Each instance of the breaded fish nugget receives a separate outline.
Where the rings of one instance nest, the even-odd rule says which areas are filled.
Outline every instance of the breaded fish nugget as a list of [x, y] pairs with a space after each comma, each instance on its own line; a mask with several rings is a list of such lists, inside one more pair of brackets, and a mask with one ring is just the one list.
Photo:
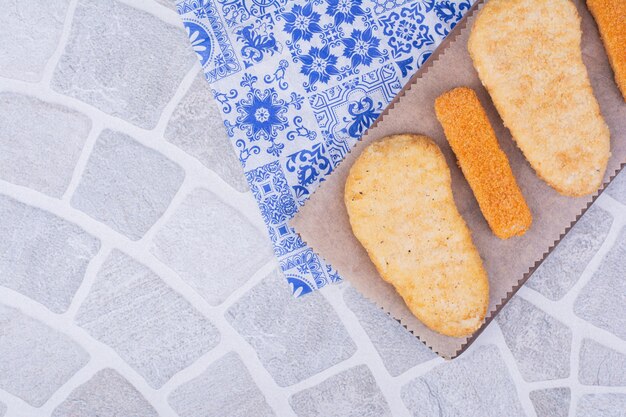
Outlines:
[[479, 204], [481, 211], [496, 237], [503, 239], [525, 234], [532, 222], [532, 215], [512, 172], [507, 156], [501, 149], [489, 120], [474, 90], [466, 87], [459, 87], [445, 93], [438, 97], [435, 102], [436, 115], [444, 130], [447, 139], [458, 160], [460, 166]]
[[478, 14], [470, 35], [468, 48], [479, 77], [489, 92], [502, 119], [537, 175], [560, 193], [567, 196], [580, 196], [594, 193], [601, 185], [610, 154], [610, 134], [593, 93], [585, 66], [582, 60], [580, 18], [573, 3], [568, 0], [490, 0]]
[[414, 315], [431, 329], [445, 335], [459, 337], [471, 334], [481, 326], [488, 308], [489, 290], [487, 275], [465, 222], [457, 210], [452, 194], [450, 173], [444, 157], [437, 145], [427, 137], [407, 134], [391, 136], [370, 145], [364, 150], [352, 167], [346, 182], [344, 198], [353, 232], [364, 247], [383, 279], [393, 285]]
[[626, 100], [626, 0], [587, 0], [587, 5], [593, 16], [598, 26], [609, 60], [614, 72], [616, 82], [625, 100]]

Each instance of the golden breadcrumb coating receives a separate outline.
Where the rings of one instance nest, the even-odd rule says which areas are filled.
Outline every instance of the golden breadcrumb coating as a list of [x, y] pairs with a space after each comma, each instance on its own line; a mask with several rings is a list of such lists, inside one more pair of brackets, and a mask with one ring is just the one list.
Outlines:
[[538, 175], [561, 194], [568, 196], [581, 196], [593, 193], [601, 186], [610, 153], [610, 134], [592, 90], [586, 68], [582, 60], [580, 18], [574, 5], [568, 0], [490, 0], [479, 13], [471, 30], [468, 46], [474, 65], [482, 82], [489, 92], [498, 111], [519, 147]]
[[587, 0], [587, 5], [593, 16], [597, 24], [611, 65], [615, 74], [615, 80], [625, 100], [626, 100], [626, 0]]
[[459, 87], [445, 93], [438, 97], [435, 102], [436, 115], [444, 130], [447, 139], [458, 160], [460, 166], [479, 204], [481, 211], [494, 234], [501, 239], [522, 235], [528, 230], [532, 222], [532, 215], [513, 174], [506, 154], [502, 151], [488, 118], [474, 90], [466, 87]]
[[479, 328], [484, 320], [489, 302], [489, 283], [480, 256], [472, 241], [470, 231], [457, 209], [452, 194], [450, 172], [444, 157], [437, 145], [430, 139], [424, 136], [404, 134], [391, 136], [370, 145], [364, 150], [352, 167], [346, 182], [344, 198], [353, 232], [364, 247], [383, 279], [393, 285], [413, 314], [429, 328], [442, 334], [457, 337], [469, 335]]

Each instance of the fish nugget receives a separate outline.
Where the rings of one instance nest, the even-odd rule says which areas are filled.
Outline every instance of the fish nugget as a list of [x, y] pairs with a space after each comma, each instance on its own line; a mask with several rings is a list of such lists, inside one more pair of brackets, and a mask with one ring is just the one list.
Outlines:
[[345, 187], [344, 199], [353, 233], [363, 246], [383, 279], [393, 285], [412, 313], [429, 328], [444, 335], [458, 337], [469, 335], [478, 329], [484, 321], [489, 301], [489, 286], [486, 272], [478, 252], [472, 241], [470, 231], [458, 211], [453, 198], [450, 172], [444, 157], [437, 145], [425, 136], [405, 134], [390, 136], [367, 147], [352, 166]]
[[593, 16], [598, 26], [609, 60], [614, 72], [616, 82], [625, 100], [626, 100], [626, 0], [587, 0], [587, 5]]
[[568, 0], [490, 0], [478, 14], [470, 34], [468, 48], [475, 67], [483, 84], [487, 89], [501, 117], [519, 147], [539, 177], [560, 193], [567, 196], [581, 196], [593, 193], [601, 186], [610, 153], [610, 134], [592, 90], [586, 68], [582, 60], [580, 18], [573, 3]]
[[435, 100], [436, 115], [444, 130], [447, 139], [458, 160], [460, 166], [477, 200], [482, 213], [494, 234], [502, 239], [525, 234], [532, 222], [532, 215], [512, 172], [507, 156], [501, 149], [489, 120], [474, 90], [466, 87], [460, 87], [444, 93]]

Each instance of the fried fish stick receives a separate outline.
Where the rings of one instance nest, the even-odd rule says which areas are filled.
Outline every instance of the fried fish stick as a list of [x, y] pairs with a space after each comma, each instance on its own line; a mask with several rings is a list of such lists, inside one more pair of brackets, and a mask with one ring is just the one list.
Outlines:
[[587, 5], [593, 16], [598, 26], [609, 60], [614, 72], [616, 82], [625, 100], [626, 100], [626, 0], [587, 0]]
[[561, 194], [567, 196], [581, 196], [594, 193], [601, 186], [610, 154], [610, 134], [593, 93], [587, 70], [582, 60], [580, 18], [574, 4], [569, 0], [489, 0], [479, 13], [471, 30], [468, 47], [474, 65], [483, 84], [487, 89], [503, 121], [526, 158], [539, 177]]
[[435, 102], [436, 115], [444, 130], [447, 139], [458, 160], [460, 166], [479, 204], [481, 211], [494, 234], [501, 239], [507, 239], [514, 236], [523, 235], [529, 228], [532, 222], [532, 215], [512, 172], [507, 156], [500, 148], [496, 136], [484, 110], [473, 89], [461, 87], [447, 92], [437, 98]]
[[450, 172], [445, 159], [438, 146], [426, 136], [405, 134], [390, 136], [368, 146], [352, 166], [345, 185], [344, 199], [353, 233], [363, 246], [383, 279], [393, 285], [412, 313], [429, 328], [442, 334], [455, 337], [467, 336], [477, 330], [484, 321], [489, 301], [489, 283], [480, 255], [473, 243], [469, 229], [458, 211], [453, 198]]

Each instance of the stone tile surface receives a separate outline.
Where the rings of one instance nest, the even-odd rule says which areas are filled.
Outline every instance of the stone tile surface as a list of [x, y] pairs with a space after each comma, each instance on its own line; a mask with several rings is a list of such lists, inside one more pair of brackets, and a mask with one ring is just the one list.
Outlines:
[[626, 205], [626, 170], [622, 170], [618, 176], [613, 180], [609, 186], [606, 191], [608, 195]]
[[502, 416], [515, 417], [525, 417], [515, 387], [497, 347], [492, 345], [487, 345], [465, 354], [451, 362], [446, 362], [404, 386], [401, 391], [402, 399], [412, 415], [416, 417], [431, 416], [462, 417], [498, 417]]
[[48, 212], [29, 206], [0, 194], [0, 260], [0, 285], [16, 291], [42, 304], [55, 313], [62, 313], [66, 311], [83, 279], [87, 266], [100, 247], [100, 241], [88, 234], [81, 228]]
[[409, 369], [419, 364], [437, 357], [437, 355], [410, 333], [398, 322], [374, 304], [359, 294], [354, 288], [350, 287], [344, 293], [344, 299], [349, 308], [354, 312], [381, 358], [390, 375], [397, 376]]
[[238, 300], [225, 314], [226, 318], [230, 323], [255, 350], [260, 361], [272, 376], [278, 385], [283, 387], [297, 383], [348, 358], [355, 353], [356, 347], [336, 313], [320, 293], [313, 293], [298, 299], [292, 297], [284, 277], [275, 271]]
[[113, 369], [107, 368], [98, 372], [88, 381], [74, 390], [52, 413], [52, 417], [81, 416], [132, 417], [158, 417], [158, 413], [135, 388], [123, 377]]
[[626, 356], [595, 341], [590, 339], [583, 339], [581, 343], [578, 378], [581, 384], [588, 385], [611, 386], [626, 386]]
[[3, 0], [2, 5], [2, 13], [0, 13], [0, 39], [2, 43], [0, 50], [0, 76], [34, 82], [39, 81], [42, 77], [44, 68], [57, 47], [63, 30], [63, 25], [70, 0], [58, 0], [52, 1], [38, 0], [27, 2], [20, 0]]
[[104, 263], [90, 292], [77, 314], [76, 322], [95, 338], [111, 347], [140, 374], [144, 377], [150, 386], [158, 389], [177, 372], [188, 366], [218, 343], [220, 335], [215, 327], [186, 300], [163, 282], [154, 272], [116, 249]]
[[391, 416], [391, 411], [370, 370], [366, 365], [359, 365], [333, 376], [313, 387], [294, 394], [290, 399], [290, 404], [299, 417], [378, 417]]
[[14, 93], [0, 93], [0, 167], [0, 178], [14, 184], [28, 187], [57, 198], [62, 196], [70, 182], [78, 159], [91, 126], [91, 121], [84, 115], [59, 105], [47, 103], [32, 97]]
[[504, 307], [496, 319], [502, 331], [507, 345], [515, 358], [520, 372], [525, 380], [529, 382], [565, 378], [569, 376], [570, 356], [572, 333], [569, 327], [520, 297], [516, 296]]
[[576, 410], [576, 417], [626, 417], [626, 394], [612, 393], [608, 393], [606, 394], [590, 394], [582, 396], [578, 403]]
[[577, 316], [602, 329], [609, 331], [621, 339], [626, 340], [626, 278], [626, 261], [626, 226], [620, 232], [614, 246], [605, 257], [600, 266], [589, 282], [581, 291], [574, 304], [574, 311]]
[[551, 300], [557, 300], [563, 297], [579, 279], [587, 265], [603, 243], [611, 227], [613, 219], [609, 213], [594, 204], [577, 223], [536, 271], [526, 285], [538, 291]]
[[179, 166], [156, 151], [146, 147], [124, 134], [106, 129], [100, 135], [91, 154], [81, 180], [71, 200], [72, 206], [86, 213], [92, 217], [134, 240], [139, 240], [164, 213], [184, 179], [184, 171]]
[[180, 47], [188, 41], [182, 28], [171, 26], [150, 14], [113, 0], [101, 0], [94, 2], [87, 0], [79, 0], [74, 16], [70, 37], [54, 73], [53, 88], [58, 92], [79, 99], [111, 115], [119, 117], [143, 128], [150, 129], [155, 127], [165, 106], [173, 96], [182, 79], [191, 68], [196, 59], [190, 48]]
[[[598, 205], [594, 205], [527, 284], [552, 301], [543, 311], [520, 298], [504, 311], [494, 332], [485, 332], [471, 350], [455, 361], [437, 361], [435, 369], [417, 365], [435, 356], [394, 321], [349, 288], [344, 291], [341, 318], [324, 292], [293, 299], [284, 278], [277, 273], [249, 281], [272, 256], [266, 233], [248, 220], [248, 207], [237, 206], [242, 193], [249, 193], [239, 162], [239, 152], [225, 133], [221, 108], [199, 70], [194, 48], [213, 56], [228, 42], [238, 54], [245, 43], [282, 50], [259, 54], [257, 87], [265, 95], [265, 74], [280, 80], [279, 60], [290, 59], [290, 44], [262, 35], [283, 30], [284, 20], [257, 16], [275, 8], [260, 3], [278, 3], [288, 11], [294, 8], [288, 0], [221, 0], [212, 2], [223, 21], [208, 24], [215, 35], [219, 23], [229, 30], [228, 39], [195, 39], [193, 47], [175, 14], [175, 0], [0, 0], [0, 279], [0, 402], [0, 417], [101, 416], [137, 417], [166, 416], [376, 416], [395, 415], [484, 417], [551, 416], [625, 417], [624, 351], [607, 332], [626, 340], [626, 230], [587, 283], [580, 282], [583, 271], [624, 219], [619, 204], [626, 204], [626, 171], [614, 181]], [[237, 86], [240, 95], [227, 100], [236, 118], [236, 105], [250, 89], [239, 85], [248, 63], [240, 60], [242, 71], [220, 81], [219, 90], [226, 93]], [[601, 329], [582, 341], [581, 350], [571, 351], [571, 333], [578, 316]], [[408, 6], [407, 0], [377, 0], [361, 5], [381, 18]], [[195, 184], [207, 175], [215, 179], [177, 199], [184, 181]], [[384, 365], [374, 368], [374, 357], [352, 356], [374, 346]], [[87, 279], [84, 272], [102, 245], [106, 252]], [[552, 384], [531, 384], [529, 398], [517, 398], [529, 388], [527, 381], [554, 380]], [[348, 77], [373, 83], [378, 71]], [[121, 368], [107, 361], [110, 353], [129, 364]], [[89, 134], [93, 126], [102, 132], [94, 145]], [[295, 142], [288, 142], [282, 156], [293, 155]], [[187, 14], [187, 18], [202, 19], [203, 8]], [[20, 311], [4, 306], [19, 301]], [[389, 49], [389, 39], [381, 39], [380, 47]], [[293, 91], [279, 91], [285, 100]], [[568, 303], [575, 298], [574, 313]]]
[[260, 417], [269, 417], [276, 416], [267, 403], [264, 396], [252, 379], [249, 372], [237, 353], [230, 352], [213, 363], [199, 376], [177, 388], [169, 397], [168, 402], [180, 417], [193, 417], [201, 415], [205, 417], [247, 417], [251, 416]]
[[171, 267], [212, 305], [217, 305], [224, 301], [232, 292], [245, 282], [264, 264], [270, 260], [273, 255], [268, 239], [235, 209], [222, 201], [210, 191], [198, 188], [191, 193], [174, 214], [170, 221], [159, 231], [154, 240], [154, 244], [151, 250], [155, 256]]
[[212, 98], [211, 88], [201, 71], [196, 78], [185, 96], [177, 106], [167, 126], [164, 137], [170, 142], [196, 158], [234, 188], [242, 193], [249, 190], [240, 162], [230, 140], [227, 135], [218, 105]]
[[177, 9], [176, 8], [176, 4], [179, 2], [176, 0], [155, 0], [159, 3], [173, 10]]
[[537, 417], [567, 417], [569, 414], [570, 401], [571, 397], [571, 392], [569, 388], [551, 388], [532, 391], [529, 394], [530, 399], [533, 404]]
[[0, 304], [0, 389], [18, 397], [34, 407], [40, 407], [64, 384], [80, 369], [90, 360], [87, 352], [67, 336], [53, 329], [13, 308]]

